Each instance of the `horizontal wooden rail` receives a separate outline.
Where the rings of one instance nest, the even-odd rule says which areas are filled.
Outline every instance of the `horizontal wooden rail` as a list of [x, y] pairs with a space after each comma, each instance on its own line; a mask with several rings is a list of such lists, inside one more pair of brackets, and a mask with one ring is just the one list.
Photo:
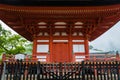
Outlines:
[[[78, 55], [74, 54], [73, 53], [73, 58], [71, 59], [74, 59], [70, 62], [79, 62], [89, 60], [89, 61], [93, 61], [100, 60], [101, 62], [101, 60], [105, 61], [110, 60], [120, 60], [120, 58], [118, 54], [116, 55], [106, 55], [108, 56], [104, 55], [82, 55], [76, 54]], [[49, 54], [45, 55], [41, 54], [43, 55], [36, 56], [32, 55], [25, 55], [24, 61], [35, 61], [46, 62], [50, 62], [49, 58]], [[2, 57], [2, 61], [16, 61], [15, 56], [13, 55], [5, 55], [5, 53]]]

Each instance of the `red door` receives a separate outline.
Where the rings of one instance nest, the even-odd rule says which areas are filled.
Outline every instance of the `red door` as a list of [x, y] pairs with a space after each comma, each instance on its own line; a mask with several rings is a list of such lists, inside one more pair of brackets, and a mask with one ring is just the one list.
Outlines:
[[53, 43], [53, 51], [52, 58], [53, 60], [51, 61], [56, 62], [69, 62], [70, 60], [69, 54], [68, 51], [68, 43]]

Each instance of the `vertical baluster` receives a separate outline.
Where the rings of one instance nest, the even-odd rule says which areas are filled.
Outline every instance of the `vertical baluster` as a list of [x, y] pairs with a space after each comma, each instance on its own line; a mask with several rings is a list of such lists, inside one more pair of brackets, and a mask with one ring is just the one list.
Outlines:
[[70, 64], [71, 63], [67, 64], [67, 71], [68, 79], [70, 79], [69, 72], [70, 74], [70, 68], [71, 70], [70, 65]]
[[10, 66], [10, 62], [8, 62], [7, 67], [8, 65], [7, 70], [7, 80], [9, 80], [10, 68], [11, 70]]
[[7, 68], [7, 63], [5, 62], [3, 63], [2, 61], [1, 68], [1, 76], [0, 74], [1, 78], [0, 79], [3, 80], [7, 80], [5, 74], [6, 76], [6, 68], [7, 70], [6, 66]]
[[95, 77], [96, 73], [95, 71], [96, 71], [95, 67], [96, 69], [95, 63], [94, 61], [92, 65], [93, 71], [93, 80], [97, 80], [96, 79]]
[[9, 66], [9, 62], [6, 62], [6, 73], [5, 71], [6, 75], [6, 80], [8, 80], [9, 70], [10, 69]]
[[71, 80], [73, 77], [74, 76], [70, 74], [73, 74], [73, 63], [71, 64], [69, 64], [69, 76]]
[[16, 62], [13, 62], [12, 66], [13, 64], [12, 69], [13, 67], [12, 72], [12, 80], [14, 78], [15, 74], [15, 72]]
[[33, 63], [32, 66], [33, 64], [32, 71], [32, 80], [35, 80], [36, 68], [36, 63], [34, 61]]
[[34, 80], [36, 71], [35, 61], [34, 63], [33, 61], [32, 66], [33, 64], [32, 71], [32, 80]]
[[55, 79], [55, 64], [53, 62], [53, 71], [52, 76], [53, 74], [53, 79]]
[[18, 61], [16, 61], [15, 64], [13, 77], [13, 80], [17, 80], [17, 73]]
[[48, 79], [50, 79], [51, 73], [50, 72], [51, 68], [50, 64], [48, 64], [48, 68], [47, 71], [48, 75]]
[[31, 69], [30, 77], [31, 79], [29, 80], [33, 80], [33, 76], [34, 70], [34, 62], [31, 62], [31, 66], [30, 71]]
[[107, 72], [107, 79], [109, 80], [109, 74], [110, 66], [109, 68], [110, 65], [109, 60], [106, 65], [107, 67], [106, 66]]
[[113, 71], [113, 76], [114, 80], [118, 80], [116, 78], [117, 71], [118, 69], [117, 68], [117, 64], [115, 60], [113, 63], [114, 73]]
[[59, 74], [58, 71], [59, 73], [59, 67], [57, 63], [55, 63], [56, 70], [55, 75], [55, 79], [57, 80], [57, 78]]
[[103, 65], [103, 74], [104, 72], [103, 76], [104, 80], [106, 80], [106, 62], [104, 60]]
[[41, 66], [42, 75], [41, 76], [41, 80], [44, 79], [44, 63], [42, 63]]
[[62, 78], [62, 63], [59, 63], [59, 79], [61, 80]]
[[97, 80], [100, 80], [100, 60], [97, 65], [97, 70], [98, 68], [97, 73]]
[[116, 61], [116, 65], [117, 73], [117, 79], [115, 80], [120, 80], [120, 61]]
[[13, 71], [14, 69], [14, 65], [13, 67], [14, 63], [12, 62], [11, 61], [9, 67], [10, 65], [10, 78], [9, 76], [10, 80], [12, 80]]
[[103, 74], [102, 69], [103, 71], [102, 66], [103, 62], [101, 60], [99, 67], [100, 65], [100, 80], [103, 80], [102, 77]]
[[54, 70], [55, 68], [54, 73], [54, 79], [56, 80], [57, 78], [58, 73], [57, 69], [58, 71], [57, 67], [58, 69], [57, 63], [54, 63]]
[[37, 69], [37, 80], [41, 80], [41, 76], [40, 75], [42, 74], [42, 70], [40, 62], [38, 60]]
[[92, 65], [93, 67], [93, 62], [90, 62], [89, 68], [90, 72], [90, 80], [93, 80], [93, 69]]
[[22, 66], [23, 74], [22, 80], [25, 80], [25, 74], [26, 76], [25, 70], [26, 72], [25, 66], [26, 68], [26, 63], [24, 62], [22, 62]]
[[78, 80], [82, 79], [81, 78], [81, 63], [82, 62], [78, 63]]
[[94, 80], [96, 80], [96, 61], [93, 61], [93, 72], [94, 70], [93, 76]]
[[47, 62], [45, 65], [45, 79], [47, 79]]
[[110, 76], [111, 80], [113, 80], [113, 70], [114, 70], [113, 66], [113, 62], [111, 60], [110, 65]]
[[49, 79], [49, 74], [50, 76], [49, 71], [50, 67], [49, 66], [50, 62], [49, 64], [48, 62], [46, 71], [47, 75], [47, 79]]
[[52, 64], [49, 64], [49, 79], [51, 79], [52, 69], [51, 71], [52, 67]]
[[47, 78], [51, 79], [51, 64], [48, 64], [49, 67], [47, 71], [48, 71], [49, 77]]
[[73, 69], [71, 75], [73, 76], [72, 79], [75, 79], [75, 69], [76, 63], [73, 64], [72, 62], [72, 65]]
[[29, 67], [30, 69], [30, 63], [28, 62], [26, 62], [26, 80], [29, 80], [29, 76], [30, 72]]
[[44, 68], [45, 73], [44, 78], [47, 79], [47, 74], [48, 76], [47, 71], [47, 63], [45, 63]]
[[64, 63], [64, 79], [67, 79], [67, 63]]
[[74, 74], [73, 74], [75, 78], [75, 80], [77, 79], [77, 63], [75, 63], [74, 68]]
[[85, 68], [84, 61], [82, 61], [82, 80], [85, 80]]
[[42, 79], [44, 79], [45, 71], [45, 63], [43, 63], [43, 69], [42, 67], [43, 72]]
[[108, 73], [108, 64], [106, 60], [106, 69], [105, 67], [106, 71], [106, 80], [109, 78]]
[[23, 71], [22, 64], [22, 62], [24, 61], [20, 60], [19, 65], [19, 78], [20, 76], [19, 80], [23, 79], [22, 78]]
[[33, 66], [32, 62], [29, 62], [29, 66], [30, 64], [29, 69], [29, 73], [30, 71], [29, 75], [29, 77], [30, 75], [29, 80], [32, 80], [32, 70], [33, 72], [32, 68]]
[[87, 61], [85, 62], [84, 63], [85, 67], [84, 67], [85, 79], [88, 80], [89, 80], [89, 63], [91, 62]]
[[96, 75], [97, 80], [99, 80], [99, 62], [96, 62], [96, 64], [97, 76]]
[[44, 79], [45, 69], [44, 70], [45, 63], [42, 63], [41, 67], [42, 65], [42, 79]]
[[14, 70], [15, 68], [14, 72], [15, 70], [13, 80], [19, 80], [20, 76], [19, 75], [19, 61], [18, 59], [15, 63], [15, 67]]
[[33, 72], [33, 76], [32, 80], [35, 80], [35, 77], [37, 69], [36, 62], [34, 62], [33, 65], [33, 70], [34, 68]]
[[42, 70], [42, 74], [41, 79], [44, 79], [44, 63], [42, 63], [41, 66]]

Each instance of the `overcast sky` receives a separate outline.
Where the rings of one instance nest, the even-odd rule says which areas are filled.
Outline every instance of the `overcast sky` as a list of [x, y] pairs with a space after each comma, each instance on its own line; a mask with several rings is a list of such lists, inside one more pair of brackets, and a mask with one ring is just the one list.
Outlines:
[[111, 28], [99, 37], [93, 41], [89, 43], [93, 46], [93, 47], [104, 51], [110, 51], [111, 50], [120, 51], [120, 21]]
[[[89, 45], [92, 45], [94, 48], [105, 51], [111, 51], [109, 50], [113, 51], [111, 50], [120, 51], [120, 22], [119, 22], [112, 27], [112, 28], [107, 31], [102, 35], [93, 41], [89, 43], [91, 44]], [[6, 28], [6, 29], [11, 30], [8, 26], [7, 28], [7, 25], [6, 25], [1, 21], [0, 20], [0, 24], [2, 24], [2, 27]], [[12, 30], [13, 34], [14, 33], [16, 32]]]

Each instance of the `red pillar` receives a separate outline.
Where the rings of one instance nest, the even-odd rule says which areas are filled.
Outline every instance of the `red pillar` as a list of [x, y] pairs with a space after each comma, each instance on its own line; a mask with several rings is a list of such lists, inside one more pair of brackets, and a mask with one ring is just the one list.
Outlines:
[[[69, 52], [68, 50], [70, 59], [69, 61], [72, 62], [73, 60], [73, 55], [72, 51], [73, 53], [72, 48], [72, 36], [71, 38], [72, 34], [71, 28], [69, 30], [69, 40], [68, 38], [69, 43], [68, 41], [69, 47]], [[69, 24], [69, 27], [73, 27], [72, 26], [72, 24]]]
[[51, 27], [50, 29], [50, 33], [49, 42], [49, 61], [52, 62], [53, 62], [52, 56], [53, 54], [53, 50], [52, 52], [53, 45], [52, 47], [53, 43], [53, 37], [52, 30], [52, 25], [48, 25]]
[[89, 59], [89, 44], [87, 39], [86, 38], [85, 42], [84, 46], [85, 44], [85, 54], [87, 59]]
[[34, 38], [33, 43], [33, 48], [32, 59], [35, 60], [36, 60], [37, 47], [37, 39]]
[[49, 60], [51, 63], [53, 59], [52, 58], [53, 53], [52, 48], [53, 43], [52, 36], [53, 35], [50, 35], [49, 44]]

